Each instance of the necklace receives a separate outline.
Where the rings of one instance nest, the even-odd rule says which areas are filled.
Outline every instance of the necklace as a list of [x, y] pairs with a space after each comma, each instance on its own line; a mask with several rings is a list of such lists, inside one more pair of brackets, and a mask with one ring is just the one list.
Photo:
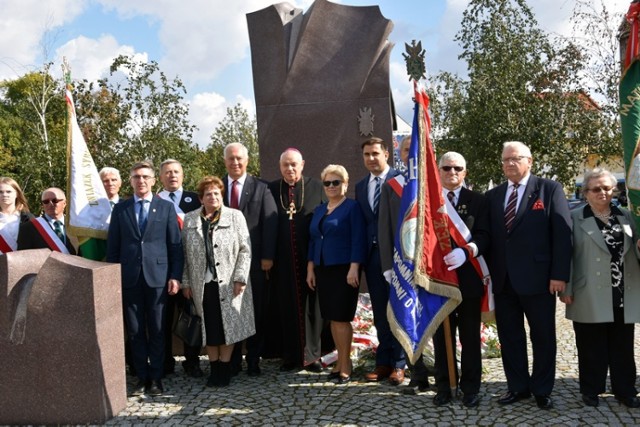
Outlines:
[[339, 206], [346, 200], [346, 196], [343, 196], [341, 200], [333, 206], [330, 206], [328, 202], [327, 205], [327, 214], [328, 214], [334, 210]]
[[611, 210], [609, 210], [605, 213], [599, 213], [595, 211], [596, 210], [592, 208], [592, 211], [595, 217], [601, 220], [605, 224], [609, 222], [611, 215]]
[[[289, 221], [293, 220], [293, 215], [301, 211], [303, 207], [304, 203], [304, 177], [301, 177], [301, 202], [300, 206], [296, 209], [295, 202], [295, 197], [292, 197], [292, 200], [290, 201], [288, 209], [285, 206], [282, 193], [283, 193], [283, 183], [286, 183], [283, 178], [281, 181], [279, 191], [280, 189], [280, 200], [281, 206], [285, 213], [289, 215]], [[287, 186], [290, 187], [289, 185], [287, 182]]]

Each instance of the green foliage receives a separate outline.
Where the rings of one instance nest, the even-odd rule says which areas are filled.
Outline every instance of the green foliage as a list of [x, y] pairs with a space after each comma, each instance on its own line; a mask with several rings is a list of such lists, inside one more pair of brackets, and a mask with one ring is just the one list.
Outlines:
[[[181, 80], [177, 78], [169, 79], [159, 68], [155, 60], [148, 63], [137, 62], [126, 56], [118, 56], [110, 67], [110, 78], [99, 81], [97, 85], [85, 81], [78, 85], [76, 100], [79, 122], [98, 168], [105, 166], [112, 166], [118, 168], [124, 177], [128, 176], [128, 170], [136, 161], [149, 160], [158, 168], [161, 162], [169, 158], [177, 159], [182, 163], [185, 171], [185, 187], [190, 188], [198, 181], [192, 169], [198, 155], [198, 149], [192, 141], [193, 132], [196, 127], [190, 123], [188, 106], [184, 101], [186, 90]], [[125, 185], [122, 192], [126, 192], [130, 189]]]
[[0, 155], [3, 159], [0, 163], [0, 175], [13, 177], [21, 186], [26, 195], [32, 210], [38, 211], [41, 191], [50, 186], [65, 188], [67, 179], [66, 170], [66, 134], [65, 103], [61, 95], [61, 85], [49, 75], [51, 64], [46, 64], [41, 71], [29, 73], [15, 80], [0, 82]]
[[243, 144], [247, 147], [249, 154], [249, 164], [247, 169], [248, 173], [255, 176], [259, 176], [260, 172], [259, 151], [257, 140], [257, 127], [255, 118], [251, 118], [247, 110], [243, 108], [240, 104], [236, 104], [233, 108], [227, 108], [226, 117], [221, 120], [211, 136], [211, 143], [205, 151], [199, 157], [197, 164], [201, 176], [212, 174], [221, 177], [226, 174], [226, 169], [224, 163], [223, 150], [226, 145], [233, 142], [239, 142]]
[[471, 0], [463, 16], [460, 32], [455, 37], [463, 49], [460, 58], [468, 63], [468, 80], [448, 73], [442, 73], [437, 76], [432, 91], [434, 126], [434, 142], [439, 153], [450, 150], [461, 152], [467, 160], [469, 171], [468, 182], [484, 189], [490, 181], [499, 182], [503, 180], [500, 158], [503, 142], [511, 140], [521, 140], [531, 148], [534, 158], [533, 172], [568, 184], [581, 168], [588, 156], [608, 138], [601, 113], [586, 93], [581, 90], [580, 74], [584, 66], [582, 52], [569, 42], [553, 41], [539, 29], [536, 21], [525, 0]]

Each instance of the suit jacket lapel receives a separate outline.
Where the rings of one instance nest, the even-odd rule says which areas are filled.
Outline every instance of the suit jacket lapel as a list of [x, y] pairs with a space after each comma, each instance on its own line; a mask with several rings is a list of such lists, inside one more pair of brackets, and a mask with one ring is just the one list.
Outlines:
[[255, 185], [254, 178], [251, 176], [247, 175], [242, 191], [242, 195], [241, 195], [238, 208], [243, 212], [248, 202], [249, 197], [253, 194]]
[[136, 216], [136, 205], [135, 198], [132, 196], [131, 198], [124, 202], [122, 203], [129, 203], [130, 205], [131, 206], [127, 206], [125, 210], [130, 221], [132, 225], [133, 230], [134, 229], [138, 236], [141, 236]]
[[[585, 231], [586, 235], [590, 237], [599, 248], [606, 252], [610, 252], [602, 236], [602, 234], [598, 226], [597, 226], [595, 218], [593, 220], [585, 219], [584, 216], [584, 209], [580, 214], [580, 227]], [[620, 219], [620, 217], [617, 218]]]
[[532, 207], [533, 203], [537, 200], [539, 194], [538, 181], [536, 177], [532, 175], [530, 175], [529, 179], [519, 206], [516, 215], [512, 228], [512, 230], [516, 228], [523, 217]]

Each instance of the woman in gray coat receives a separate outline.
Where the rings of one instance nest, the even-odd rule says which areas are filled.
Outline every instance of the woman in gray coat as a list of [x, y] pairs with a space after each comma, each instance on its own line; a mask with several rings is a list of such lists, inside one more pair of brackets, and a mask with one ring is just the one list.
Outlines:
[[251, 261], [251, 250], [249, 234], [245, 218], [240, 211], [223, 206], [224, 184], [218, 177], [206, 176], [197, 185], [197, 191], [202, 204], [202, 208], [186, 214], [182, 231], [185, 265], [182, 284], [183, 295], [188, 299], [193, 298], [197, 312], [203, 319], [203, 342], [206, 346], [211, 368], [207, 386], [227, 386], [230, 382], [230, 360], [234, 344], [247, 338], [255, 333], [255, 327], [251, 288], [249, 281], [249, 273]]
[[583, 182], [584, 193], [588, 204], [572, 212], [574, 250], [572, 260], [571, 279], [560, 299], [566, 304], [566, 318], [573, 320], [578, 356], [580, 389], [584, 403], [589, 406], [597, 406], [599, 402], [598, 395], [605, 392], [607, 369], [610, 373], [612, 392], [617, 400], [628, 407], [640, 407], [635, 386], [636, 370], [634, 355], [634, 323], [640, 321], [640, 276], [638, 238], [635, 223], [628, 211], [610, 203], [618, 180], [609, 172], [599, 168], [585, 174]]

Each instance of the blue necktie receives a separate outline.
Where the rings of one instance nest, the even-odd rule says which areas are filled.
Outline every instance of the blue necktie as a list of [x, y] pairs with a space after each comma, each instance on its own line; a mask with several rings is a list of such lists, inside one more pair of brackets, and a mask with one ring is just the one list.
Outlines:
[[379, 177], [375, 177], [376, 184], [375, 185], [373, 203], [373, 210], [374, 214], [376, 214], [378, 210], [380, 198], [381, 190], [381, 178]]
[[139, 200], [140, 208], [138, 219], [138, 223], [141, 234], [144, 234], [144, 232], [146, 228], [148, 216], [148, 213], [145, 208], [145, 203], [149, 203], [148, 202], [147, 200]]

